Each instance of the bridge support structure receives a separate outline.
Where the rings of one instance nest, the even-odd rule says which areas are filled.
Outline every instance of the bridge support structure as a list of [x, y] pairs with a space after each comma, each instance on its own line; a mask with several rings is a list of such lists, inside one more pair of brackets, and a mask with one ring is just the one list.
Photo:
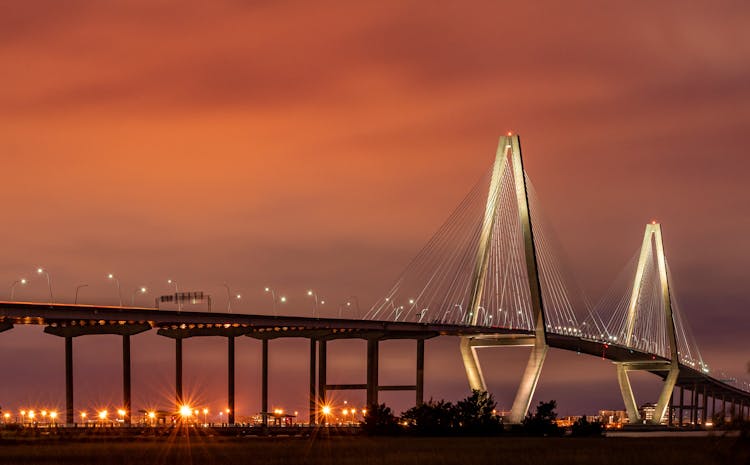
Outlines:
[[122, 386], [123, 401], [122, 406], [125, 413], [123, 420], [126, 425], [131, 425], [131, 365], [130, 336], [152, 329], [148, 323], [142, 322], [127, 324], [116, 322], [110, 324], [84, 325], [78, 321], [53, 321], [44, 329], [45, 333], [64, 338], [65, 382], [65, 425], [75, 427], [73, 355], [73, 338], [88, 335], [118, 335], [122, 337]]
[[[667, 336], [670, 348], [669, 361], [616, 362], [618, 383], [628, 415], [629, 423], [636, 424], [643, 422], [638, 410], [628, 375], [628, 371], [664, 371], [668, 372], [661, 392], [657, 401], [653, 417], [649, 423], [658, 425], [662, 422], [679, 375], [679, 359], [675, 327], [671, 303], [670, 291], [660, 224], [653, 222], [646, 226], [645, 232], [628, 309], [625, 344], [630, 347], [635, 325], [639, 298], [642, 286], [642, 281], [647, 261], [650, 254], [655, 254], [657, 263], [661, 294], [665, 315]], [[683, 400], [681, 388], [680, 401], [680, 425], [682, 422]], [[696, 402], [695, 396], [693, 396], [693, 408]]]
[[[361, 337], [367, 341], [366, 368], [366, 382], [362, 384], [328, 384], [327, 379], [327, 358], [328, 342], [331, 340], [347, 338], [361, 338], [356, 336], [348, 337], [331, 337], [318, 339], [317, 376], [317, 395], [315, 388], [315, 339], [311, 339], [310, 359], [310, 412], [311, 424], [325, 424], [326, 420], [325, 415], [320, 414], [324, 406], [328, 405], [327, 393], [331, 391], [354, 390], [366, 390], [366, 401], [367, 409], [379, 404], [379, 391], [415, 391], [415, 405], [421, 405], [424, 401], [424, 381], [425, 339], [432, 336], [416, 335], [399, 338], [390, 337], [382, 333]], [[380, 349], [380, 342], [390, 339], [415, 339], [416, 345], [415, 384], [393, 385], [381, 385], [379, 381]]]
[[477, 348], [496, 346], [530, 346], [532, 349], [509, 415], [506, 421], [512, 424], [521, 423], [526, 415], [539, 379], [548, 348], [543, 300], [526, 183], [519, 136], [509, 134], [500, 138], [494, 165], [472, 278], [472, 290], [466, 323], [472, 325], [477, 325], [487, 272], [494, 227], [497, 215], [499, 193], [504, 170], [508, 162], [513, 172], [514, 186], [524, 247], [524, 253], [534, 322], [533, 335], [525, 334], [516, 334], [488, 337], [483, 335], [461, 337], [460, 349], [470, 388], [474, 390], [486, 391], [487, 389], [477, 352]]

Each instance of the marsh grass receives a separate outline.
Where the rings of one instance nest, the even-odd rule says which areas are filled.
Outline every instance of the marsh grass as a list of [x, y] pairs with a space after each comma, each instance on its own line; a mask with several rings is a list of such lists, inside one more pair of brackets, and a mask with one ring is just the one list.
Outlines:
[[0, 444], [0, 464], [148, 465], [153, 464], [240, 464], [289, 465], [302, 464], [413, 465], [417, 464], [444, 465], [450, 464], [473, 465], [510, 463], [514, 465], [537, 464], [553, 465], [560, 464], [640, 464], [644, 465], [693, 464], [750, 465], [750, 445], [745, 438], [711, 437], [671, 438], [542, 438], [508, 437], [470, 438], [384, 437], [234, 438], [190, 435], [161, 438], [105, 438], [82, 441], [5, 441]]

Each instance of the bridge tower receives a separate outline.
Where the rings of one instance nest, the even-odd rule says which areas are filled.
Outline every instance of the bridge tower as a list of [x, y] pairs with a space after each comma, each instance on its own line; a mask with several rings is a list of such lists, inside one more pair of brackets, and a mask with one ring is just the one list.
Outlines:
[[660, 224], [653, 222], [646, 225], [645, 232], [628, 307], [625, 334], [625, 346], [631, 346], [637, 315], [638, 306], [642, 289], [644, 272], [648, 258], [655, 255], [659, 280], [661, 297], [665, 315], [665, 325], [670, 349], [669, 360], [658, 360], [627, 362], [616, 362], [618, 381], [630, 424], [642, 423], [628, 375], [628, 371], [667, 372], [663, 388], [658, 399], [651, 424], [660, 424], [667, 410], [670, 399], [679, 374], [679, 358], [675, 324], [671, 303], [669, 283]]
[[477, 324], [487, 271], [493, 232], [493, 227], [497, 213], [501, 181], [506, 165], [512, 169], [516, 198], [521, 229], [534, 325], [534, 333], [496, 335], [492, 336], [466, 336], [461, 339], [460, 350], [471, 389], [487, 391], [477, 352], [478, 348], [498, 346], [531, 346], [531, 353], [512, 406], [508, 422], [514, 424], [520, 423], [526, 415], [541, 372], [548, 348], [547, 342], [545, 318], [538, 264], [530, 213], [529, 201], [519, 136], [510, 133], [500, 137], [492, 174], [471, 283], [471, 296], [467, 314], [467, 324], [473, 325]]

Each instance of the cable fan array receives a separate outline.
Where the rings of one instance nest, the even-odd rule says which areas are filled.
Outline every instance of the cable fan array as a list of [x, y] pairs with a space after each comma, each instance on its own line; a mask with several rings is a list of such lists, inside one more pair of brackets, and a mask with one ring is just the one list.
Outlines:
[[[634, 256], [604, 297], [595, 308], [590, 319], [586, 320], [585, 325], [597, 329], [585, 332], [586, 337], [631, 348], [643, 352], [666, 358], [671, 358], [671, 349], [668, 333], [669, 327], [672, 323], [668, 321], [658, 264], [658, 259], [654, 245], [655, 238], [650, 236], [643, 269], [639, 282], [635, 281], [638, 253]], [[708, 367], [703, 361], [694, 337], [675, 297], [674, 284], [668, 263], [666, 263], [671, 307], [677, 345], [678, 356], [681, 363], [708, 373]]]
[[[512, 330], [532, 331], [535, 327], [530, 294], [516, 184], [510, 159], [504, 156], [499, 182], [492, 184], [492, 170], [485, 174], [408, 266], [385, 296], [373, 306], [365, 317], [370, 319], [394, 321], [434, 322], [456, 324], [469, 324], [473, 316], [470, 311], [476, 264], [480, 259], [482, 227], [486, 215], [490, 215], [491, 231], [481, 298], [477, 307], [476, 324], [480, 326], [506, 328]], [[575, 309], [590, 307], [571, 303], [570, 282], [557, 256], [554, 235], [543, 218], [534, 189], [529, 192], [531, 222], [534, 226], [536, 252], [545, 318], [548, 332], [581, 336]], [[494, 211], [487, 211], [494, 204]]]

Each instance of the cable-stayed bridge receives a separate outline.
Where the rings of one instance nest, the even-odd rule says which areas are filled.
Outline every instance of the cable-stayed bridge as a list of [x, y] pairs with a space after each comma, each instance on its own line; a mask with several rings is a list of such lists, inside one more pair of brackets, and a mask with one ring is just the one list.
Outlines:
[[[0, 332], [19, 324], [45, 325], [45, 332], [65, 339], [66, 391], [66, 423], [74, 424], [73, 373], [73, 338], [94, 334], [111, 334], [123, 337], [123, 404], [130, 422], [130, 336], [151, 330], [175, 340], [175, 394], [177, 406], [182, 402], [182, 341], [190, 337], [212, 336], [227, 337], [229, 421], [234, 423], [234, 362], [236, 337], [249, 336], [262, 341], [261, 412], [268, 412], [268, 341], [278, 338], [299, 337], [310, 339], [310, 423], [320, 420], [318, 409], [327, 402], [326, 393], [333, 390], [366, 389], [368, 404], [377, 403], [380, 390], [414, 390], [417, 404], [424, 400], [424, 340], [439, 336], [460, 336], [460, 349], [470, 388], [487, 390], [478, 354], [481, 347], [530, 346], [530, 355], [507, 421], [518, 424], [526, 415], [550, 346], [612, 360], [630, 422], [642, 423], [628, 375], [630, 371], [649, 371], [665, 380], [650, 423], [672, 422], [674, 409], [678, 409], [681, 424], [687, 407], [693, 424], [706, 424], [708, 412], [717, 413], [716, 403], [736, 417], [748, 417], [750, 402], [748, 386], [715, 377], [702, 357], [682, 310], [678, 305], [659, 224], [648, 224], [637, 256], [599, 304], [591, 305], [566, 271], [561, 252], [524, 168], [519, 136], [511, 134], [501, 137], [493, 167], [476, 185], [363, 320], [166, 311], [151, 308], [98, 306], [0, 301]], [[367, 382], [363, 384], [327, 384], [327, 341], [347, 338], [367, 339]], [[415, 383], [383, 386], [378, 382], [379, 342], [388, 339], [411, 339], [416, 341]], [[684, 402], [685, 388], [691, 392], [688, 407]], [[679, 388], [679, 404], [675, 405], [675, 388]]]

